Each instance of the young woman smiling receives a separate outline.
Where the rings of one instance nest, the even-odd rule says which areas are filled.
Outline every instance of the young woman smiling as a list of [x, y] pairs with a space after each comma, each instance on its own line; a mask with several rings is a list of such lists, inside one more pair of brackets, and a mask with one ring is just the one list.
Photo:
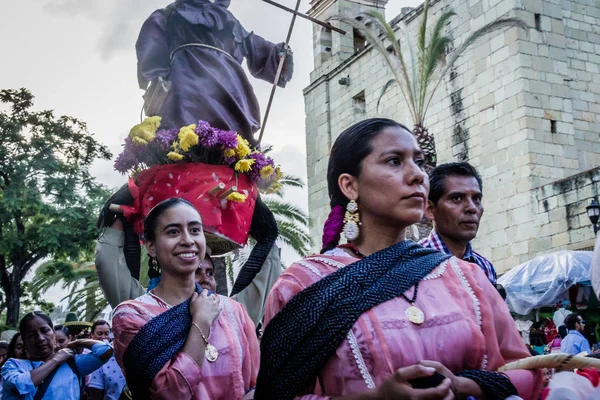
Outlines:
[[116, 359], [124, 371], [129, 388], [136, 398], [169, 399], [242, 399], [255, 385], [259, 359], [258, 346], [254, 325], [240, 304], [227, 298], [210, 293], [195, 283], [195, 272], [204, 258], [206, 245], [200, 215], [190, 203], [182, 199], [172, 198], [159, 203], [149, 213], [145, 221], [144, 236], [147, 250], [152, 262], [161, 272], [161, 280], [157, 287], [137, 299], [120, 304], [115, 310], [113, 320]]

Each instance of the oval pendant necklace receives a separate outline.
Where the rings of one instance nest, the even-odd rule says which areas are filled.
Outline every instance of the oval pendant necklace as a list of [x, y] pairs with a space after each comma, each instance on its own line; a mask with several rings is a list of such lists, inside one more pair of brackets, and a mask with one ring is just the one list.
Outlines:
[[423, 311], [414, 305], [417, 298], [419, 282], [418, 281], [415, 285], [414, 293], [412, 299], [409, 299], [406, 295], [402, 294], [401, 295], [410, 305], [405, 311], [405, 315], [408, 320], [412, 323], [416, 325], [423, 324], [425, 320], [425, 316]]
[[[408, 320], [412, 323], [416, 325], [420, 325], [424, 323], [425, 319], [425, 315], [423, 311], [413, 304], [416, 302], [418, 292], [419, 280], [415, 285], [414, 295], [412, 299], [409, 299], [406, 295], [402, 294], [401, 295], [410, 305], [405, 311], [405, 315]], [[349, 250], [359, 258], [365, 258], [365, 255], [361, 253], [359, 249], [355, 245], [351, 243], [346, 243], [338, 246], [338, 248], [347, 249]]]

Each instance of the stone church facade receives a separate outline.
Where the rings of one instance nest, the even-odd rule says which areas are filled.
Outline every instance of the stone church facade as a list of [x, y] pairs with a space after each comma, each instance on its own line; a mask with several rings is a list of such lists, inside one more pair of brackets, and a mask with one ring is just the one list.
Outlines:
[[[500, 17], [519, 17], [530, 27], [528, 32], [514, 28], [495, 32], [481, 39], [464, 53], [440, 85], [428, 113], [425, 124], [435, 136], [439, 163], [461, 160], [469, 161], [479, 169], [484, 181], [485, 214], [474, 247], [481, 253], [489, 257], [501, 273], [541, 253], [563, 249], [586, 249], [593, 245], [593, 233], [585, 208], [600, 191], [600, 47], [600, 3], [596, 0], [432, 0], [430, 4], [430, 21], [435, 21], [443, 10], [452, 9], [457, 13], [445, 31], [457, 47], [469, 33]], [[398, 89], [394, 87], [384, 96], [378, 109], [377, 104], [382, 88], [391, 76], [380, 54], [371, 48], [351, 26], [333, 22], [349, 33], [343, 36], [315, 25], [313, 29], [314, 66], [309, 85], [305, 90], [306, 138], [311, 235], [318, 251], [323, 224], [329, 212], [326, 178], [329, 151], [337, 136], [351, 124], [365, 118], [379, 116], [391, 118], [410, 126], [409, 113]], [[387, 0], [312, 0], [309, 15], [323, 20], [337, 14], [355, 16], [361, 11], [372, 9], [384, 11]], [[391, 22], [395, 27], [403, 23], [414, 38], [422, 14], [422, 5], [414, 9], [407, 8]]]

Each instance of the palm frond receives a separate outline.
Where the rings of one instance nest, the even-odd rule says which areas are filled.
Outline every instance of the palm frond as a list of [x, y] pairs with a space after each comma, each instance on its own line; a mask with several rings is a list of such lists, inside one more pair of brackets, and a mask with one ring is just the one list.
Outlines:
[[[339, 15], [329, 19], [334, 20], [338, 20], [351, 26], [362, 33], [371, 45], [384, 56], [384, 59], [399, 85], [401, 91], [405, 99], [409, 99], [410, 97], [407, 91], [411, 89], [407, 87], [408, 81], [399, 74], [398, 69], [393, 65], [392, 60], [382, 39], [377, 35], [363, 23], [358, 21], [354, 18]], [[372, 13], [376, 16], [375, 12]], [[398, 68], [401, 70], [404, 68]], [[399, 56], [400, 58], [401, 52]]]
[[378, 99], [376, 108], [379, 109], [380, 102], [387, 91], [396, 81], [393, 79], [391, 79], [385, 83]]
[[273, 213], [277, 218], [282, 218], [286, 219], [290, 221], [295, 221], [300, 224], [304, 225], [308, 225], [309, 221], [307, 213], [300, 208], [290, 203], [274, 199], [265, 198], [264, 201], [267, 206]]
[[[385, 19], [384, 15], [378, 11], [372, 10], [366, 14], [371, 18], [367, 21], [374, 23], [387, 38], [391, 43], [394, 52], [391, 56], [387, 51], [383, 55], [388, 61], [395, 56], [397, 59], [400, 66], [400, 72], [403, 80], [399, 80], [396, 78], [399, 84], [404, 86], [403, 95], [407, 103], [409, 110], [413, 116], [413, 118], [416, 117], [417, 107], [416, 95], [417, 93], [411, 85], [411, 81], [408, 75], [408, 71], [402, 50], [400, 41], [396, 36], [394, 30]], [[392, 73], [396, 76], [396, 72], [397, 68], [393, 68], [391, 61], [387, 64], [393, 69]]]
[[529, 28], [525, 22], [518, 18], [502, 18], [488, 24], [474, 32], [455, 50], [444, 68], [441, 72], [432, 90], [431, 91], [426, 104], [424, 116], [433, 98], [434, 93], [446, 74], [465, 50], [481, 37], [487, 34], [500, 29], [514, 27], [525, 30], [527, 33]]
[[429, 42], [422, 57], [424, 62], [421, 66], [421, 71], [422, 75], [420, 83], [419, 104], [419, 119], [416, 124], [423, 123], [427, 94], [436, 70], [439, 64], [444, 57], [447, 46], [451, 43], [451, 38], [442, 34], [451, 17], [457, 14], [451, 10], [443, 13], [437, 21], [431, 34]]
[[278, 239], [284, 244], [292, 248], [298, 254], [303, 257], [309, 254], [312, 245], [312, 241], [308, 233], [300, 229], [298, 225], [287, 221], [278, 221], [279, 235]]

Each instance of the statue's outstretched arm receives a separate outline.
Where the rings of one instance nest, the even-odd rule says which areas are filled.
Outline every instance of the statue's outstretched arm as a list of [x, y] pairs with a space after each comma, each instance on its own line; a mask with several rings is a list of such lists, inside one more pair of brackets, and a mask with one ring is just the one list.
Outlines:
[[284, 87], [291, 80], [293, 73], [293, 56], [289, 47], [286, 51], [284, 43], [275, 44], [253, 33], [249, 33], [245, 39], [245, 55], [247, 59], [249, 71], [255, 77], [272, 83], [275, 78], [281, 54], [285, 51], [287, 54], [285, 63], [277, 86]]

